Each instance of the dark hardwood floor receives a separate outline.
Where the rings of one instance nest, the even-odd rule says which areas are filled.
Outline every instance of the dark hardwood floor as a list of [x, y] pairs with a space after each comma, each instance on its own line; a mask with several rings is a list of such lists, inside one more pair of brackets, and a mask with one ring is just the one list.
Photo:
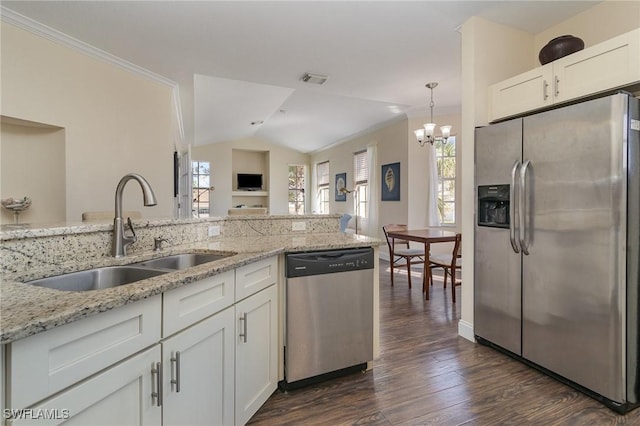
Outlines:
[[[381, 357], [373, 362], [373, 368], [365, 373], [358, 373], [286, 393], [276, 392], [251, 420], [250, 425], [558, 425], [640, 425], [640, 408], [624, 416], [619, 415], [593, 399], [501, 353], [458, 336], [457, 330], [461, 306], [452, 306], [450, 289], [443, 290], [441, 278], [436, 278], [429, 302], [422, 298], [420, 285], [414, 285], [412, 290], [408, 290], [406, 276], [396, 272], [395, 287], [390, 287], [388, 263], [381, 260], [380, 285]], [[418, 283], [421, 276], [417, 270], [414, 276]]]

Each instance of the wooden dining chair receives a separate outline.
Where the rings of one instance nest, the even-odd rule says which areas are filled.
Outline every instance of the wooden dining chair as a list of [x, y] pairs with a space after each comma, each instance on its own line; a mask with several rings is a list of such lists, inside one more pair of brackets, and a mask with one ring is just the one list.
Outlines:
[[404, 266], [400, 263], [405, 260], [408, 276], [408, 285], [410, 289], [412, 287], [411, 278], [411, 264], [425, 264], [425, 253], [423, 248], [419, 249], [414, 249], [410, 248], [409, 241], [394, 238], [389, 236], [387, 232], [400, 231], [407, 231], [407, 225], [389, 224], [382, 226], [389, 249], [389, 253], [391, 272], [391, 285], [394, 286], [394, 269]]
[[444, 271], [444, 289], [447, 285], [447, 277], [451, 277], [452, 303], [456, 303], [455, 287], [461, 285], [461, 281], [456, 283], [456, 270], [461, 268], [461, 234], [457, 232], [452, 254], [433, 255], [429, 257], [430, 267], [430, 272], [429, 281], [433, 286], [433, 280], [432, 269], [441, 267]]

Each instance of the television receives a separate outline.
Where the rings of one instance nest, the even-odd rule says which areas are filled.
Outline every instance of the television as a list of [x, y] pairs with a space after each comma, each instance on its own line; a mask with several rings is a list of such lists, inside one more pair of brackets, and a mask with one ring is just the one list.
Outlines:
[[257, 191], [262, 190], [263, 186], [263, 174], [259, 174], [237, 173], [237, 190], [253, 191]]

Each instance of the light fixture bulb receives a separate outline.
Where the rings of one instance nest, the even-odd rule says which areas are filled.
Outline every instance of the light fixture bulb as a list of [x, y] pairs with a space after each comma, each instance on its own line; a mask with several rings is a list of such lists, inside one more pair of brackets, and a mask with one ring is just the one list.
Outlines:
[[442, 136], [445, 141], [450, 137], [450, 134], [452, 126], [450, 125], [444, 125], [446, 126], [441, 126], [440, 129]]
[[417, 129], [419, 130], [415, 130], [414, 132], [418, 141], [421, 142], [424, 140], [424, 133], [425, 133], [424, 129]]
[[424, 129], [426, 137], [428, 138], [432, 138], [434, 134], [434, 132], [436, 125], [435, 123], [425, 123], [424, 125]]

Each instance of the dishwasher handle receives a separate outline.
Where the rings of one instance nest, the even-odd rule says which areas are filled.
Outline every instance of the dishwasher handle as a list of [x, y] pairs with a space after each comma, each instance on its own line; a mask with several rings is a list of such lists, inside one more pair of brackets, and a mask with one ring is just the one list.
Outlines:
[[355, 256], [347, 253], [335, 253], [337, 254], [330, 253], [325, 254], [320, 254], [305, 256], [306, 261], [321, 262], [327, 262], [339, 260], [347, 260]]

